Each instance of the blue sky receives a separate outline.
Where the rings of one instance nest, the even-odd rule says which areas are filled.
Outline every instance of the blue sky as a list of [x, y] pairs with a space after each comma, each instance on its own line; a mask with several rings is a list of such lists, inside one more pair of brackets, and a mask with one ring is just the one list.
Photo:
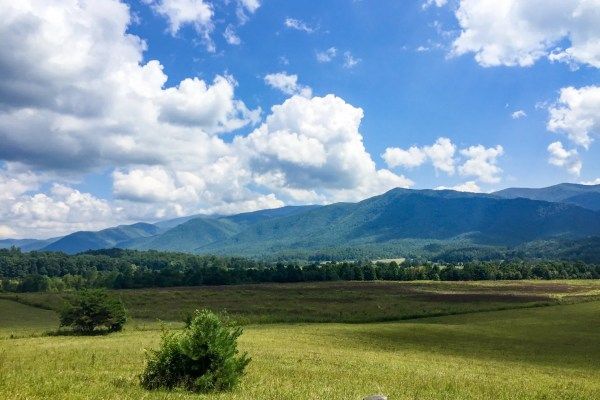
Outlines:
[[[546, 129], [548, 109], [536, 109], [536, 104], [554, 102], [560, 89], [567, 86], [590, 86], [600, 81], [600, 70], [585, 65], [574, 71], [566, 64], [543, 59], [528, 67], [480, 67], [471, 54], [447, 57], [453, 38], [460, 29], [451, 6], [423, 8], [423, 1], [378, 1], [326, 0], [312, 3], [293, 1], [264, 1], [247, 23], [237, 29], [242, 45], [230, 46], [220, 34], [228, 24], [236, 24], [235, 3], [218, 6], [224, 12], [213, 36], [218, 52], [208, 55], [203, 45], [195, 44], [199, 37], [192, 26], [185, 27], [174, 37], [167, 33], [168, 22], [145, 5], [135, 1], [129, 4], [141, 20], [129, 30], [148, 41], [147, 60], [159, 59], [169, 73], [169, 85], [190, 76], [210, 77], [227, 71], [239, 82], [237, 93], [248, 104], [266, 109], [285, 100], [286, 95], [266, 86], [263, 79], [266, 74], [281, 71], [298, 75], [300, 82], [311, 87], [315, 95], [335, 94], [366, 111], [360, 128], [367, 147], [378, 164], [385, 165], [380, 156], [388, 146], [406, 147], [433, 143], [439, 135], [450, 137], [459, 145], [483, 144], [489, 146], [501, 144], [506, 152], [499, 163], [504, 171], [504, 181], [487, 189], [518, 185], [538, 187], [565, 181], [592, 180], [600, 176], [600, 153], [596, 148], [580, 155], [585, 166], [579, 178], [548, 164], [545, 148], [559, 137]], [[433, 168], [419, 168], [410, 173], [419, 189], [460, 183], [461, 177], [437, 177]], [[332, 47], [337, 49], [338, 56], [330, 63], [318, 63], [316, 54]], [[289, 18], [297, 19], [313, 29], [312, 33], [286, 28], [284, 21]], [[354, 68], [344, 68], [343, 54], [348, 51], [360, 61]], [[515, 120], [510, 115], [517, 110], [524, 110], [528, 117]], [[440, 29], [449, 32], [449, 38], [440, 33]], [[417, 51], [425, 46], [428, 51]]]
[[417, 188], [448, 188], [485, 192], [512, 186], [542, 187], [565, 181], [593, 183], [600, 179], [600, 149], [594, 141], [600, 129], [600, 3], [596, 1], [571, 0], [551, 5], [536, 1], [448, 0], [423, 1], [326, 0], [315, 2], [276, 0], [150, 0], [122, 2], [115, 0], [73, 2], [25, 0], [21, 8], [2, 2], [9, 15], [0, 27], [6, 38], [0, 49], [0, 153], [0, 237], [50, 236], [80, 229], [91, 229], [139, 220], [153, 220], [200, 212], [236, 212], [281, 205], [359, 200], [397, 186]]

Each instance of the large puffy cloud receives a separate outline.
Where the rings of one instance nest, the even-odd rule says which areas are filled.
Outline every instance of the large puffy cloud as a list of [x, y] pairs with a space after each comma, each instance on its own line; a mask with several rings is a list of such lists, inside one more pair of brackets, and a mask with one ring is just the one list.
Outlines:
[[[315, 97], [294, 95], [282, 104], [274, 106], [262, 124], [256, 127], [261, 111], [251, 109], [235, 96], [236, 81], [226, 74], [206, 81], [192, 76], [173, 86], [166, 86], [168, 78], [159, 60], [144, 61], [145, 42], [127, 31], [131, 18], [128, 8], [117, 0], [99, 2], [88, 0], [23, 0], [17, 3], [0, 0], [3, 14], [0, 24], [0, 176], [0, 217], [3, 234], [40, 237], [56, 235], [80, 229], [97, 229], [117, 224], [204, 212], [229, 213], [281, 206], [286, 203], [323, 203], [361, 199], [398, 186], [411, 187], [412, 181], [387, 169], [378, 169], [365, 147], [359, 129], [364, 111], [335, 96]], [[107, 200], [77, 189], [76, 185], [88, 173], [100, 173], [112, 180], [113, 199]], [[455, 170], [452, 160], [442, 154], [455, 151], [451, 142], [442, 141], [431, 146], [427, 153], [438, 169]], [[248, 13], [255, 11], [259, 2], [236, 2]], [[240, 131], [224, 140], [221, 134], [232, 132], [246, 126], [251, 133], [244, 136]]]
[[10, 165], [0, 170], [0, 202], [7, 202], [16, 200], [18, 197], [27, 192], [38, 188], [40, 180], [41, 179], [30, 171], [21, 171], [13, 165]]
[[[153, 218], [221, 207], [226, 203], [234, 210], [238, 201], [244, 211], [252, 201], [264, 197], [265, 193], [255, 193], [245, 188], [249, 173], [235, 164], [224, 168], [232, 159], [232, 148], [217, 135], [256, 122], [261, 110], [250, 110], [234, 95], [236, 82], [229, 76], [217, 76], [211, 83], [195, 78], [185, 79], [176, 86], [165, 87], [167, 76], [156, 59], [143, 63], [144, 41], [127, 33], [130, 16], [128, 8], [118, 1], [43, 1], [27, 0], [17, 3], [0, 0], [4, 15], [0, 23], [0, 145], [0, 159], [17, 164], [37, 177], [36, 186], [26, 185], [18, 190], [18, 182], [24, 182], [22, 173], [0, 168], [3, 177], [2, 188], [10, 184], [11, 191], [3, 190], [5, 202], [20, 201], [27, 205], [40, 181], [53, 182], [48, 176], [68, 176], [70, 180], [77, 180], [77, 175], [117, 167], [113, 175], [116, 203], [108, 205], [125, 211], [118, 218]], [[155, 194], [140, 192], [136, 178], [148, 183], [140, 173], [156, 172], [161, 167], [174, 181], [176, 195], [164, 204]], [[196, 178], [198, 174], [213, 173], [216, 168], [228, 169], [228, 176], [219, 175], [221, 180]], [[27, 220], [25, 213], [16, 214], [4, 206], [1, 220]], [[47, 192], [43, 195], [52, 200], [58, 195]], [[105, 226], [114, 221], [106, 219]]]
[[118, 163], [136, 163], [149, 164], [178, 159], [192, 159], [212, 153], [213, 147], [223, 147], [209, 133], [232, 130], [256, 120], [258, 111], [249, 111], [245, 105], [234, 98], [234, 80], [218, 76], [211, 85], [196, 78], [183, 80], [177, 87], [164, 88], [167, 77], [156, 59], [142, 64], [144, 44], [139, 38], [125, 33], [130, 20], [128, 8], [117, 1], [94, 2], [90, 1], [22, 1], [17, 8], [5, 1], [2, 7], [6, 12], [0, 24], [3, 39], [0, 45], [0, 68], [3, 76], [0, 82], [0, 158], [48, 168], [90, 168]]
[[214, 51], [215, 49], [211, 39], [210, 34], [214, 27], [213, 19], [214, 13], [211, 4], [203, 0], [142, 0], [147, 4], [158, 14], [167, 19], [170, 33], [176, 35], [182, 26], [189, 25], [193, 26], [197, 33], [200, 34], [205, 41], [209, 51]]
[[165, 89], [162, 93], [160, 114], [159, 119], [169, 123], [202, 128], [208, 132], [225, 132], [237, 129], [251, 122], [257, 122], [260, 116], [260, 110], [249, 110], [243, 102], [234, 99], [234, 89], [235, 81], [218, 75], [211, 86], [197, 78], [183, 80], [178, 86]]
[[278, 193], [288, 196], [295, 200], [304, 200], [311, 197], [315, 200], [324, 199], [358, 199], [397, 186], [409, 187], [412, 182], [387, 170], [378, 170], [364, 146], [359, 128], [363, 115], [362, 109], [354, 107], [335, 95], [328, 95], [324, 97], [307, 98], [300, 96], [294, 96], [283, 103], [272, 108], [272, 112], [263, 124], [248, 136], [237, 138], [235, 144], [247, 158], [255, 175], [255, 181]]
[[497, 166], [497, 158], [504, 153], [503, 147], [499, 145], [492, 148], [486, 148], [481, 145], [477, 145], [461, 150], [461, 154], [468, 159], [459, 168], [459, 174], [466, 176], [473, 176], [482, 182], [487, 183], [496, 183], [500, 181], [501, 168]]
[[436, 171], [443, 171], [450, 175], [454, 174], [455, 168], [454, 155], [457, 147], [452, 143], [450, 139], [441, 137], [437, 139], [433, 145], [424, 147], [424, 151], [431, 161]]
[[113, 176], [113, 192], [118, 198], [135, 201], [144, 202], [198, 202], [197, 189], [201, 190], [204, 186], [204, 181], [195, 175], [188, 173], [180, 173], [179, 176], [173, 176], [165, 169], [155, 165], [154, 167], [133, 169], [126, 172], [118, 171], [114, 171]]
[[426, 152], [417, 146], [412, 146], [408, 149], [394, 148], [387, 148], [382, 155], [382, 157], [386, 163], [390, 168], [402, 167], [411, 168], [417, 167], [423, 164], [426, 160]]
[[456, 146], [447, 138], [442, 137], [437, 139], [435, 143], [430, 146], [425, 146], [421, 148], [416, 146], [412, 146], [406, 150], [397, 147], [387, 148], [382, 156], [384, 160], [390, 168], [402, 167], [409, 168], [413, 168], [421, 165], [429, 160], [437, 171], [443, 171], [450, 175], [454, 174], [455, 170], [455, 162], [454, 155], [456, 151]]
[[600, 0], [569, 0], [557, 1], [535, 0], [461, 0], [456, 15], [461, 31], [459, 37], [453, 42], [453, 52], [458, 55], [473, 52], [478, 63], [484, 66], [530, 66], [543, 57], [547, 57], [551, 60], [570, 63], [571, 65], [584, 64], [599, 68], [600, 62]]
[[46, 193], [39, 193], [40, 185], [55, 177], [42, 174], [36, 174], [22, 165], [13, 163], [8, 163], [0, 169], [0, 224], [0, 237], [46, 237], [60, 235], [83, 229], [98, 229], [124, 221], [128, 221], [127, 216], [107, 201], [88, 193], [83, 193], [64, 184], [54, 183]]
[[[405, 149], [395, 147], [387, 148], [382, 157], [390, 168], [402, 167], [410, 169], [421, 165], [429, 161], [437, 171], [441, 171], [451, 175], [455, 174], [457, 163], [462, 162], [458, 167], [459, 175], [476, 177], [482, 183], [496, 183], [500, 181], [500, 175], [502, 171], [497, 165], [498, 157], [502, 155], [504, 151], [501, 145], [491, 148], [487, 148], [482, 145], [473, 146], [460, 150], [460, 157], [456, 157], [456, 146], [449, 138], [441, 137], [433, 145], [420, 147], [415, 146]], [[468, 191], [481, 191], [478, 187], [472, 186], [471, 181], [456, 187]]]
[[115, 224], [120, 220], [115, 211], [106, 200], [99, 199], [88, 193], [83, 193], [64, 185], [54, 184], [49, 193], [39, 193], [21, 196], [11, 203], [7, 210], [7, 203], [0, 205], [0, 215], [10, 217], [10, 227], [12, 231], [20, 236], [47, 237], [55, 235], [61, 235], [80, 230], [98, 229]]
[[[274, 108], [264, 123], [250, 134], [225, 141], [218, 135], [257, 123], [261, 110], [251, 110], [235, 96], [236, 83], [231, 76], [217, 76], [210, 82], [192, 77], [166, 88], [167, 76], [158, 60], [142, 61], [146, 43], [127, 32], [130, 17], [128, 8], [118, 1], [44, 1], [24, 0], [18, 5], [1, 0], [5, 15], [0, 24], [3, 39], [0, 43], [0, 159], [6, 163], [0, 170], [0, 219], [11, 222], [4, 231], [39, 237], [65, 233], [77, 229], [96, 229], [122, 222], [163, 218], [201, 212], [234, 212], [281, 206], [284, 202], [301, 203], [360, 199], [397, 186], [411, 186], [410, 180], [385, 169], [378, 169], [365, 148], [358, 129], [364, 112], [333, 95], [313, 98], [296, 81], [295, 86], [305, 97], [295, 96]], [[107, 171], [111, 172], [114, 199], [109, 201], [75, 190], [72, 186], [88, 172]], [[255, 11], [257, 2], [239, 3], [248, 12]]]
[[576, 176], [579, 176], [582, 168], [582, 164], [579, 158], [578, 153], [576, 149], [567, 150], [559, 140], [550, 144], [547, 149], [549, 154], [548, 162], [553, 165], [565, 168], [567, 171]]
[[600, 87], [596, 86], [588, 86], [577, 89], [573, 87], [569, 87], [561, 89], [559, 98], [556, 105], [550, 108], [550, 117], [548, 123], [548, 130], [555, 132], [562, 132], [566, 134], [571, 141], [578, 145], [588, 148], [593, 141], [593, 137], [600, 134]]

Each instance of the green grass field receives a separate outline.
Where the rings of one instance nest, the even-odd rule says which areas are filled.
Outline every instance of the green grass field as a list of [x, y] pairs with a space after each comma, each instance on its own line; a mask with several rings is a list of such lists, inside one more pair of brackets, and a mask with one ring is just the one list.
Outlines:
[[[218, 311], [226, 311], [242, 324], [306, 322], [380, 322], [488, 310], [496, 310], [554, 304], [592, 298], [600, 298], [600, 284], [594, 281], [537, 281], [431, 282], [376, 282], [329, 282], [286, 284], [267, 284], [205, 287], [123, 290], [113, 292], [122, 299], [131, 317], [137, 320], [153, 321], [159, 319], [166, 321], [181, 321], [184, 314], [200, 308], [208, 308]], [[64, 301], [64, 295], [51, 293], [0, 294], [0, 296], [29, 305], [58, 310]]]
[[[361, 399], [364, 395], [381, 392], [395, 399], [600, 399], [600, 302], [597, 297], [600, 282], [564, 282], [406, 283], [366, 283], [361, 285], [338, 283], [311, 285], [265, 285], [246, 287], [127, 291], [121, 293], [130, 310], [141, 313], [120, 333], [97, 337], [37, 336], [45, 330], [56, 328], [56, 317], [52, 312], [9, 300], [0, 300], [0, 379], [0, 399], [182, 399], [191, 398], [240, 399]], [[266, 322], [264, 315], [281, 308], [287, 312], [315, 310], [321, 320], [330, 321], [336, 317], [356, 323], [286, 323], [247, 325], [240, 344], [254, 358], [243, 381], [233, 392], [203, 397], [182, 392], [148, 392], [139, 387], [137, 377], [144, 365], [144, 349], [156, 346], [160, 339], [160, 325], [149, 321], [152, 308], [163, 318], [177, 315], [178, 309], [196, 305], [222, 309], [232, 296], [244, 304], [237, 304], [236, 315], [244, 316], [248, 322]], [[381, 323], [357, 323], [374, 304], [374, 314], [380, 319], [418, 315], [423, 318]], [[336, 293], [342, 296], [333, 313], [317, 309], [317, 305], [324, 309], [331, 307], [323, 298], [335, 303]], [[476, 311], [488, 309], [490, 305], [513, 309], [498, 311]], [[31, 302], [39, 301], [45, 297], [35, 294], [24, 299]], [[462, 314], [433, 317], [439, 310]], [[391, 301], [401, 310], [396, 313], [383, 303]], [[303, 299], [309, 306], [293, 305]], [[410, 310], [428, 304], [426, 309]], [[541, 304], [555, 304], [543, 307], [532, 307]], [[11, 339], [10, 332], [21, 334]], [[296, 318], [304, 321], [306, 314]]]

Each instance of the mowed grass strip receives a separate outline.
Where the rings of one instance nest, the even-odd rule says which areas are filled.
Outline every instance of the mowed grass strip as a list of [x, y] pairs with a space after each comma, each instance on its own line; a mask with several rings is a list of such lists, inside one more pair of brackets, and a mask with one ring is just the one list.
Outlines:
[[144, 349], [157, 346], [161, 332], [131, 330], [109, 336], [89, 337], [43, 337], [7, 340], [0, 340], [0, 399], [199, 399], [360, 399], [367, 394], [381, 392], [394, 399], [592, 399], [600, 397], [600, 301], [568, 305], [468, 314], [390, 323], [355, 324], [300, 324], [247, 326], [240, 346], [253, 357], [247, 375], [233, 392], [203, 397], [183, 392], [149, 392], [140, 388], [137, 377], [144, 365]]
[[[283, 284], [266, 284], [210, 287], [164, 288], [125, 290], [114, 291], [124, 302], [132, 318], [139, 320], [181, 321], [184, 315], [197, 309], [208, 308], [218, 312], [226, 311], [243, 324], [305, 322], [377, 322], [490, 310], [496, 310], [554, 304], [561, 302], [600, 298], [600, 283], [593, 281], [534, 281], [488, 282], [330, 282]], [[63, 302], [64, 294], [42, 293], [7, 294], [3, 296], [34, 306], [58, 309]]]

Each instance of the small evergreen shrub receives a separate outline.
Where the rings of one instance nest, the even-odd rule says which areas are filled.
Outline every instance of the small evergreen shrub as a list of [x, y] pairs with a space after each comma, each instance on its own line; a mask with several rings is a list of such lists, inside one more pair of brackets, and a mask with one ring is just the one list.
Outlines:
[[147, 352], [147, 365], [140, 378], [142, 386], [147, 389], [172, 389], [177, 387], [196, 392], [212, 392], [228, 390], [234, 387], [243, 374], [250, 360], [246, 353], [240, 355], [237, 346], [237, 339], [242, 333], [242, 329], [227, 319], [223, 319], [208, 310], [197, 311], [186, 322], [186, 326], [182, 332], [164, 334], [160, 349]]
[[83, 290], [78, 292], [68, 300], [66, 304], [60, 312], [60, 327], [72, 327], [75, 332], [83, 334], [91, 334], [98, 331], [112, 332], [121, 331], [127, 319], [126, 312], [123, 303], [118, 299], [111, 297], [105, 290], [97, 289], [92, 290]]

